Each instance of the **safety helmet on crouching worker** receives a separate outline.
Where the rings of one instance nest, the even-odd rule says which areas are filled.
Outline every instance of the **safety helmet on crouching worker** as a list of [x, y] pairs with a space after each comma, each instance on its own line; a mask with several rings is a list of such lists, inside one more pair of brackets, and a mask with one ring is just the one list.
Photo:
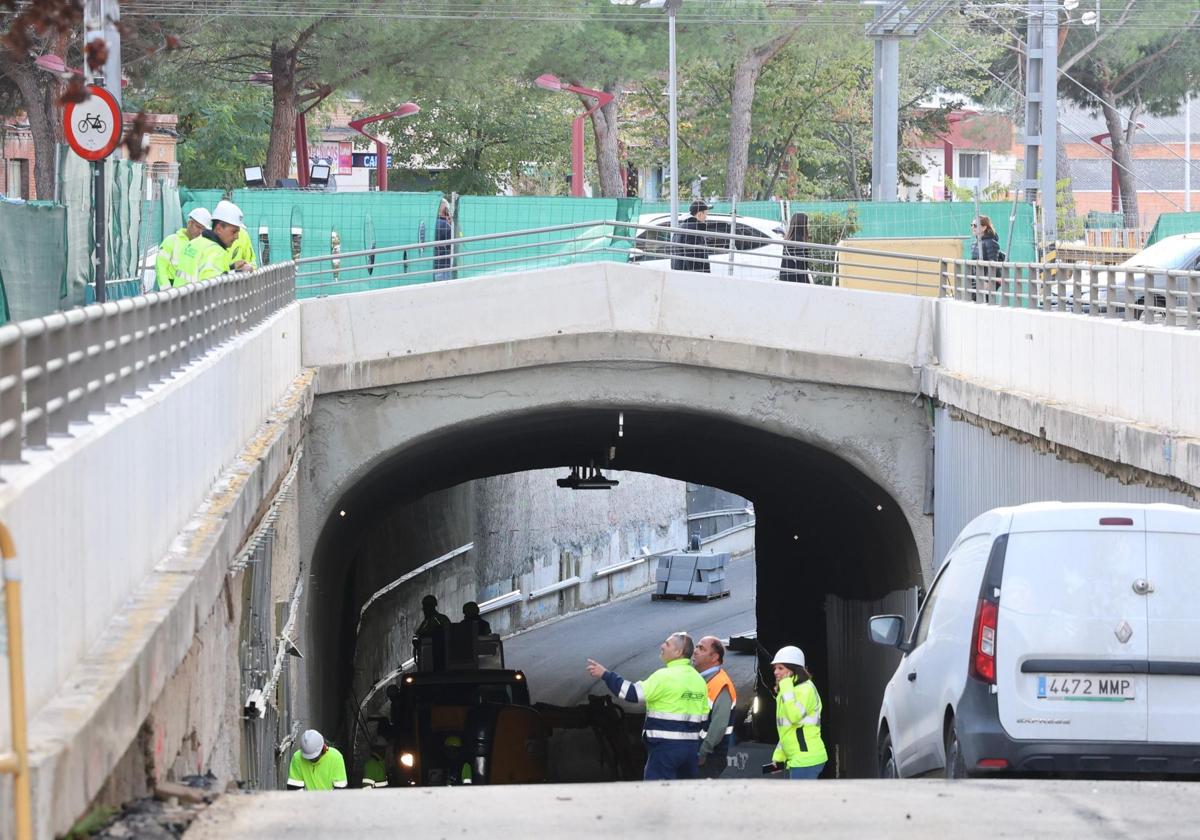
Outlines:
[[213, 222], [224, 222], [240, 228], [244, 227], [244, 215], [240, 208], [232, 202], [227, 200], [221, 200], [216, 206], [211, 214]]
[[783, 647], [777, 652], [772, 661], [771, 665], [782, 664], [805, 668], [805, 656], [802, 650], [795, 646], [789, 645]]
[[321, 733], [312, 729], [308, 729], [302, 734], [300, 740], [300, 748], [302, 757], [309, 760], [314, 760], [320, 756], [325, 746], [325, 741]]
[[188, 215], [188, 220], [197, 222], [201, 226], [206, 229], [211, 229], [212, 225], [212, 217], [208, 210], [204, 208], [194, 208]]

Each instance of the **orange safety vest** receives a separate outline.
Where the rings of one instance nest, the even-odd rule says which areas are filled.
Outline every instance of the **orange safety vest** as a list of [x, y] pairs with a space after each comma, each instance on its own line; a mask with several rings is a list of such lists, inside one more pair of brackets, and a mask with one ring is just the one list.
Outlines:
[[[736, 707], [737, 697], [735, 685], [724, 669], [720, 668], [707, 682], [707, 687], [710, 710], [721, 690], [727, 688], [730, 694], [732, 704]], [[731, 708], [730, 721], [726, 728], [725, 734], [727, 737], [732, 735], [734, 730], [732, 708]]]

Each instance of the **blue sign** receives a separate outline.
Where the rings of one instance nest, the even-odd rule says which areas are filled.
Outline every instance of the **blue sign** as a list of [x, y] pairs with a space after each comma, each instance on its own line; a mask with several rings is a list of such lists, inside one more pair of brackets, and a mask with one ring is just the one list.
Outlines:
[[[352, 158], [352, 166], [369, 168], [373, 169], [377, 167], [377, 153], [353, 153]], [[393, 164], [393, 156], [389, 153], [387, 157], [387, 167], [391, 168]]]

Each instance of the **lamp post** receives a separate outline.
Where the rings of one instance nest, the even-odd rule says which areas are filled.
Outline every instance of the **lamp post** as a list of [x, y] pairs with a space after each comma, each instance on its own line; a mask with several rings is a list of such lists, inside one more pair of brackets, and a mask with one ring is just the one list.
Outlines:
[[571, 195], [575, 197], [583, 197], [584, 143], [584, 125], [587, 118], [595, 111], [613, 101], [613, 95], [605, 92], [566, 83], [553, 74], [543, 74], [535, 79], [535, 84], [544, 89], [557, 92], [565, 91], [594, 99], [595, 104], [572, 121], [572, 145], [571, 149], [572, 167], [572, 180]]
[[353, 120], [348, 123], [350, 127], [375, 143], [377, 159], [377, 189], [381, 192], [387, 192], [387, 144], [379, 138], [370, 134], [363, 130], [366, 125], [386, 119], [407, 117], [420, 113], [420, 108], [416, 103], [407, 102], [390, 112]]
[[676, 62], [676, 13], [683, 0], [609, 0], [613, 5], [637, 6], [647, 8], [663, 8], [668, 16], [669, 61], [668, 95], [669, 103], [669, 151], [671, 227], [678, 228], [678, 163], [677, 140], [677, 85]]

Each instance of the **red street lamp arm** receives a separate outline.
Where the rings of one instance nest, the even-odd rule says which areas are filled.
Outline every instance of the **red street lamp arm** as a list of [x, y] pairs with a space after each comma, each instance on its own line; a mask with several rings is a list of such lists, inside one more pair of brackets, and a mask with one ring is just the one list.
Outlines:
[[376, 146], [377, 164], [377, 186], [380, 192], [387, 191], [387, 148], [384, 141], [364, 130], [367, 125], [387, 119], [411, 116], [420, 112], [420, 107], [415, 103], [409, 102], [390, 112], [351, 120], [348, 124], [351, 128], [374, 142]]
[[542, 74], [533, 81], [538, 87], [555, 92], [568, 92], [593, 99], [596, 102], [581, 115], [572, 121], [572, 195], [578, 197], [583, 196], [583, 153], [584, 147], [583, 122], [598, 109], [614, 101], [614, 96], [606, 92], [563, 82], [554, 74]]

